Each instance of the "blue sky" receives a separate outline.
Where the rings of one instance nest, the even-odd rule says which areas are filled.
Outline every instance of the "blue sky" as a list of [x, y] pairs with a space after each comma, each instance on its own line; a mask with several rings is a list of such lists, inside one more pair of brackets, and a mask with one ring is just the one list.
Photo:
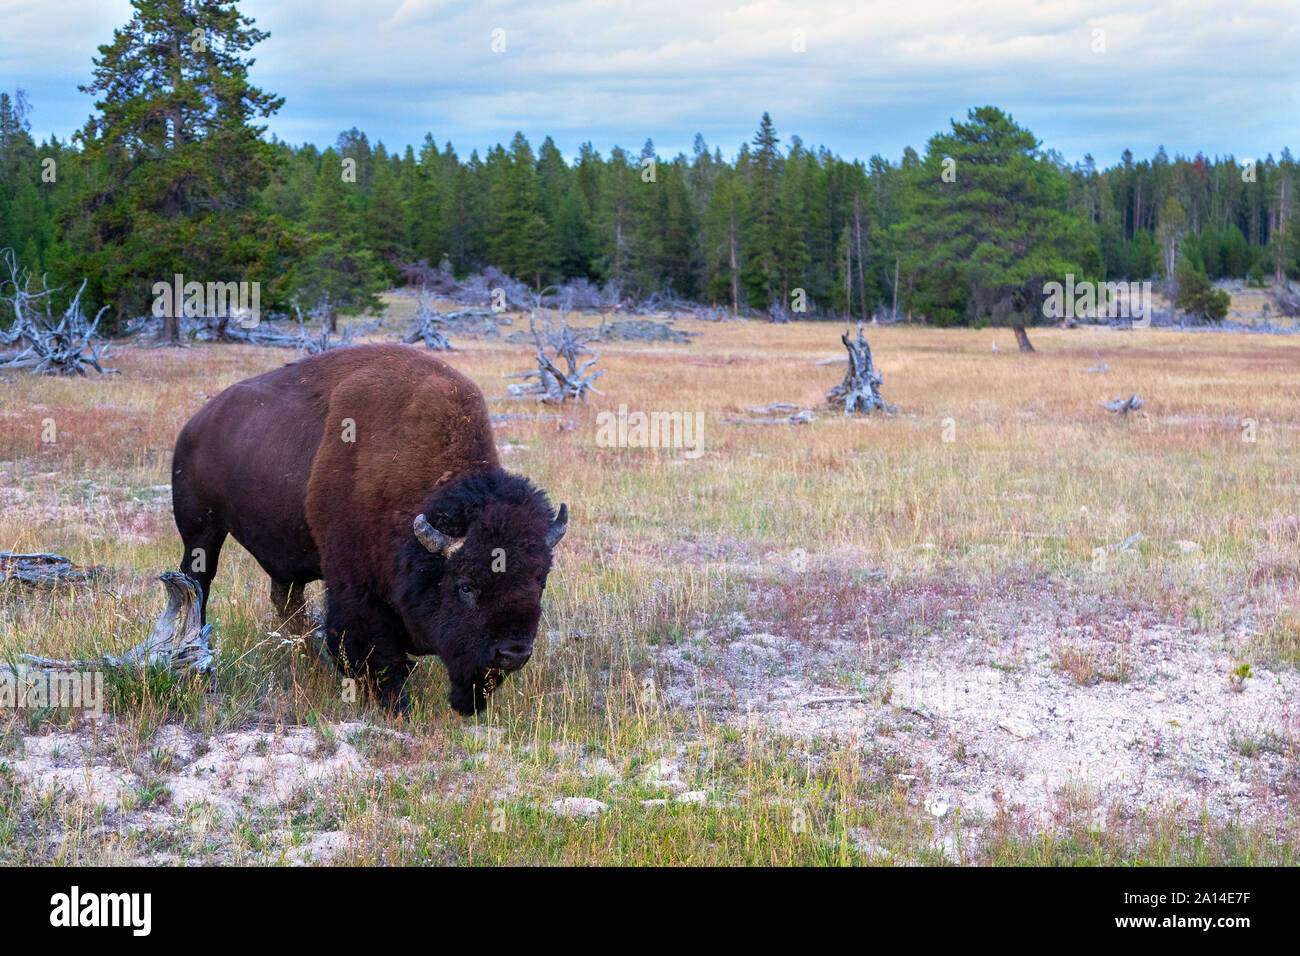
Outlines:
[[[976, 105], [997, 104], [1072, 162], [1091, 152], [1102, 166], [1115, 163], [1125, 146], [1147, 158], [1163, 143], [1169, 153], [1234, 155], [1241, 160], [1300, 147], [1297, 125], [1300, 103], [1300, 7], [1295, 0], [1100, 2], [1005, 0], [709, 3], [705, 0], [509, 2], [449, 2], [445, 0], [322, 0], [306, 3], [246, 0], [239, 7], [273, 35], [255, 50], [254, 82], [287, 98], [269, 128], [288, 141], [331, 145], [341, 130], [356, 125], [392, 149], [420, 143], [428, 131], [466, 156], [523, 131], [535, 149], [548, 133], [569, 159], [589, 139], [603, 155], [615, 144], [636, 151], [649, 136], [662, 156], [690, 150], [696, 131], [730, 158], [769, 110], [786, 147], [792, 134], [846, 157], [898, 156]], [[131, 17], [128, 0], [0, 0], [0, 90], [27, 89], [34, 135], [65, 138], [84, 123], [94, 104], [75, 87], [88, 81], [95, 48]]]

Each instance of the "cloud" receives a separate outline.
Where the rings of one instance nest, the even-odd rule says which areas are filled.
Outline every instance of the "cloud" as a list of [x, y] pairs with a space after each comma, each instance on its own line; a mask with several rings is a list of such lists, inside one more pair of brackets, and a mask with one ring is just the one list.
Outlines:
[[[920, 0], [891, 4], [761, 2], [709, 4], [694, 0], [665, 0], [651, 4], [589, 0], [457, 3], [446, 0], [318, 0], [310, 6], [247, 0], [240, 7], [273, 35], [255, 51], [254, 82], [287, 98], [270, 127], [281, 138], [325, 145], [353, 124], [395, 149], [420, 142], [428, 131], [467, 155], [523, 131], [536, 146], [549, 133], [568, 157], [586, 140], [605, 153], [615, 143], [634, 150], [649, 136], [664, 154], [688, 149], [697, 130], [731, 156], [768, 109], [784, 139], [794, 134], [846, 156], [899, 155], [906, 144], [922, 150], [927, 138], [975, 105], [998, 104], [1072, 160], [1091, 152], [1101, 163], [1113, 163], [1125, 146], [1147, 156], [1163, 143], [1171, 153], [1266, 154], [1287, 145], [1300, 87], [1294, 51], [1300, 31], [1290, 0], [1236, 0], [1231, 6], [1210, 2]], [[35, 133], [65, 137], [84, 122], [92, 104], [74, 88], [89, 78], [94, 49], [131, 15], [126, 0], [72, 0], [57, 11], [42, 2], [11, 2], [0, 52], [0, 74], [30, 91]], [[505, 50], [493, 53], [494, 30], [504, 40]], [[795, 30], [803, 31], [805, 51], [797, 52]]]

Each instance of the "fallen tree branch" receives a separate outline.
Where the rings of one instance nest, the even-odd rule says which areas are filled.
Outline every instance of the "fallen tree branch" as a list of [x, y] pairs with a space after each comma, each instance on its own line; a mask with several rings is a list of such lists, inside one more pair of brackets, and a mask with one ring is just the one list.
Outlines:
[[1120, 416], [1125, 416], [1128, 412], [1137, 410], [1142, 407], [1144, 403], [1140, 398], [1138, 393], [1135, 393], [1127, 399], [1120, 397], [1115, 398], [1109, 402], [1098, 402], [1100, 406]]
[[0, 552], [0, 582], [11, 580], [31, 586], [49, 586], [57, 584], [95, 580], [105, 574], [105, 569], [98, 566], [86, 568], [75, 566], [69, 558], [52, 553], [26, 553]]
[[[549, 323], [543, 330], [539, 328], [534, 318], [530, 316], [530, 328], [536, 342], [538, 370], [507, 375], [506, 378], [538, 379], [521, 387], [509, 386], [511, 394], [536, 394], [539, 401], [562, 405], [568, 398], [578, 398], [585, 403], [588, 392], [604, 395], [591, 384], [606, 371], [601, 370], [589, 375], [588, 371], [600, 358], [585, 345], [598, 335], [599, 330], [569, 328], [561, 315], [559, 330], [552, 328]], [[562, 371], [546, 353], [547, 344], [554, 350], [557, 359], [562, 358], [568, 366], [568, 373]], [[582, 364], [578, 365], [579, 355], [592, 354], [593, 358]]]
[[804, 702], [804, 706], [811, 707], [830, 704], [853, 703], [865, 703], [865, 697], [861, 695], [847, 695], [845, 696], [839, 696], [814, 698]]
[[210, 643], [213, 625], [199, 626], [200, 584], [180, 571], [167, 571], [159, 577], [167, 596], [167, 606], [145, 639], [119, 657], [107, 655], [95, 660], [61, 660], [20, 653], [13, 664], [0, 664], [0, 680], [26, 682], [43, 679], [51, 673], [80, 672], [105, 668], [136, 671], [161, 665], [176, 673], [188, 670], [203, 674], [211, 673], [214, 667], [214, 652]]
[[1109, 546], [1111, 550], [1120, 551], [1120, 552], [1127, 551], [1143, 537], [1142, 532], [1138, 531], [1121, 543], [1113, 544]]

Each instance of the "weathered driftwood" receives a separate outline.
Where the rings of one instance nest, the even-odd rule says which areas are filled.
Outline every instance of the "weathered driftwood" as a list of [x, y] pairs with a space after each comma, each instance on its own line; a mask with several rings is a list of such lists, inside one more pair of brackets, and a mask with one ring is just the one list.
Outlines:
[[168, 604], [145, 640], [118, 657], [110, 655], [91, 660], [61, 660], [20, 653], [11, 664], [0, 663], [0, 680], [33, 680], [44, 674], [75, 671], [82, 672], [104, 668], [123, 670], [164, 667], [176, 673], [191, 671], [203, 674], [211, 673], [214, 666], [214, 652], [210, 644], [212, 625], [199, 626], [200, 586], [195, 580], [179, 571], [167, 571], [159, 577], [166, 591]]
[[1143, 536], [1142, 532], [1138, 531], [1123, 541], [1109, 546], [1111, 550], [1123, 552], [1131, 549]]
[[1108, 402], [1099, 402], [1098, 404], [1102, 407], [1121, 416], [1127, 415], [1128, 412], [1137, 410], [1144, 405], [1137, 392], [1126, 399], [1121, 397], [1117, 397]]
[[0, 344], [9, 350], [0, 352], [0, 368], [28, 369], [37, 374], [85, 375], [88, 368], [103, 373], [114, 373], [116, 369], [105, 369], [100, 363], [108, 351], [99, 352], [97, 323], [109, 306], [102, 307], [93, 320], [88, 320], [82, 312], [80, 299], [88, 281], [84, 278], [76, 294], [57, 320], [51, 313], [51, 298], [60, 288], [48, 289], [42, 279], [39, 290], [33, 291], [31, 273], [19, 264], [12, 249], [3, 251], [2, 257], [10, 275], [0, 286], [0, 302], [6, 303], [14, 318], [8, 330], [0, 330]]
[[847, 331], [840, 337], [849, 354], [849, 366], [843, 381], [828, 392], [827, 399], [833, 405], [844, 405], [846, 415], [851, 415], [856, 409], [868, 414], [876, 410], [893, 412], [897, 410], [884, 402], [879, 389], [882, 379], [876, 370], [871, 350], [863, 335], [863, 323], [858, 321], [856, 340], [851, 340]]
[[491, 413], [489, 417], [492, 427], [499, 427], [514, 421], [541, 422], [545, 421], [560, 420], [561, 416], [557, 414], [539, 414]]
[[308, 332], [305, 325], [300, 318], [298, 334], [291, 336], [283, 336], [256, 343], [295, 348], [306, 354], [316, 354], [333, 349], [347, 347], [358, 344], [358, 337], [376, 331], [379, 324], [373, 320], [359, 323], [353, 323], [344, 327], [341, 333], [334, 333], [328, 324], [322, 323], [318, 334], [313, 335]]
[[803, 702], [805, 707], [814, 707], [835, 704], [850, 704], [865, 703], [866, 699], [863, 695], [844, 695], [840, 696], [835, 696], [813, 698]]
[[74, 565], [68, 557], [49, 553], [24, 553], [0, 552], [0, 582], [10, 581], [31, 586], [52, 586], [63, 583], [74, 583], [92, 581], [104, 575], [106, 570], [101, 567], [81, 567]]
[[[598, 330], [569, 328], [561, 315], [559, 329], [554, 329], [548, 321], [544, 329], [539, 328], [534, 318], [530, 318], [530, 327], [536, 343], [538, 370], [507, 375], [506, 378], [537, 379], [528, 390], [511, 391], [516, 394], [536, 394], [539, 401], [560, 405], [570, 397], [586, 401], [587, 392], [602, 393], [591, 384], [603, 374], [605, 369], [588, 375], [588, 371], [600, 358], [585, 345], [595, 337]], [[569, 371], [562, 371], [546, 353], [548, 344], [555, 352], [555, 359], [564, 359]], [[579, 360], [583, 354], [591, 354], [593, 358], [580, 365]]]
[[725, 424], [804, 424], [817, 420], [817, 415], [813, 410], [801, 408], [793, 403], [785, 402], [777, 402], [764, 406], [751, 406], [751, 411], [756, 415], [777, 416], [768, 418], [750, 417], [736, 417], [724, 418], [719, 421]]
[[433, 307], [425, 293], [418, 301], [412, 327], [403, 338], [404, 343], [410, 345], [422, 340], [427, 350], [451, 350], [452, 348], [444, 332], [446, 321]]
[[1300, 316], [1300, 291], [1292, 288], [1289, 282], [1282, 285], [1276, 285], [1270, 291], [1269, 295], [1275, 309], [1281, 316], [1295, 318]]
[[[317, 354], [323, 351], [358, 344], [359, 337], [376, 332], [381, 326], [380, 322], [373, 320], [349, 324], [338, 333], [331, 331], [328, 321], [317, 311], [308, 314], [320, 320], [319, 331], [312, 330], [300, 308], [295, 305], [296, 322], [289, 320], [280, 321], [263, 318], [253, 324], [247, 324], [248, 317], [235, 312], [220, 315], [186, 316], [180, 318], [180, 336], [184, 339], [199, 341], [295, 349], [304, 354]], [[151, 338], [157, 336], [162, 326], [162, 319], [150, 315], [128, 324], [128, 332]]]

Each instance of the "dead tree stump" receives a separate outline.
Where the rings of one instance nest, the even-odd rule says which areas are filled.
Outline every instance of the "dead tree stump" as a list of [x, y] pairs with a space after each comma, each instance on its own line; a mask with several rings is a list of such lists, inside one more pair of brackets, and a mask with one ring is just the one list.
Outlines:
[[876, 370], [870, 347], [863, 335], [863, 323], [858, 321], [856, 340], [850, 339], [847, 330], [841, 338], [849, 354], [849, 367], [843, 381], [828, 392], [827, 399], [833, 405], [844, 405], [846, 415], [851, 415], [856, 409], [868, 414], [876, 410], [892, 412], [897, 410], [884, 402], [879, 389], [882, 379]]
[[446, 325], [446, 319], [436, 311], [427, 297], [427, 293], [420, 296], [411, 329], [402, 339], [405, 344], [412, 345], [422, 340], [427, 350], [452, 350], [452, 346], [443, 331]]
[[191, 672], [207, 675], [213, 673], [215, 662], [211, 639], [213, 625], [199, 625], [199, 606], [201, 602], [201, 589], [197, 581], [178, 571], [166, 571], [159, 578], [167, 593], [167, 606], [145, 639], [119, 657], [110, 655], [91, 660], [61, 660], [20, 653], [10, 662], [0, 662], [0, 680], [19, 685], [49, 679], [50, 674], [105, 669], [135, 671], [155, 667], [165, 668], [176, 674]]

